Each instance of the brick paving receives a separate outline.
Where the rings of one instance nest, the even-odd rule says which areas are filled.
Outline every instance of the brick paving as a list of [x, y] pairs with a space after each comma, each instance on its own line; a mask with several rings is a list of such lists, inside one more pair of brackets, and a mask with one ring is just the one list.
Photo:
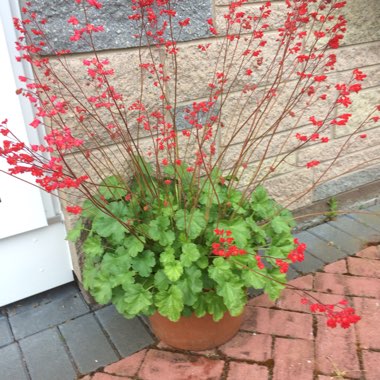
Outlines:
[[309, 380], [347, 379], [376, 380], [380, 379], [380, 245], [367, 247], [355, 255], [326, 265], [320, 272], [311, 274], [292, 280], [291, 284], [304, 289], [324, 302], [329, 303], [336, 302], [345, 297], [363, 318], [357, 325], [346, 330], [339, 328], [334, 329], [328, 328], [324, 317], [310, 314], [305, 306], [300, 303], [300, 295], [288, 289], [274, 304], [264, 294], [251, 300], [247, 308], [245, 321], [237, 335], [229, 342], [215, 349], [202, 352], [180, 351], [158, 342], [126, 358], [105, 367], [100, 371], [84, 376], [80, 380], [119, 380], [123, 379], [146, 380], [237, 380], [246, 379], [269, 380], [292, 380], [296, 379]]
[[[356, 326], [348, 330], [328, 330], [323, 319], [308, 313], [305, 306], [300, 303], [301, 295], [289, 290], [284, 290], [282, 296], [275, 304], [256, 291], [247, 308], [245, 321], [236, 337], [226, 344], [216, 349], [202, 352], [188, 352], [175, 350], [161, 342], [157, 342], [151, 334], [144, 318], [124, 319], [109, 305], [103, 307], [87, 305], [76, 285], [72, 283], [13, 304], [0, 308], [0, 379], [9, 380], [116, 380], [121, 379], [148, 380], [160, 377], [164, 380], [238, 380], [243, 379], [268, 380], [293, 380], [298, 379], [325, 380], [335, 378], [370, 380], [380, 379], [380, 305], [380, 254], [378, 245], [380, 241], [380, 202], [359, 213], [349, 214], [299, 233], [295, 236], [307, 244], [306, 260], [302, 263], [292, 264], [287, 275], [293, 285], [305, 290], [325, 303], [335, 303], [345, 296], [363, 318]], [[365, 248], [369, 242], [372, 246]]]

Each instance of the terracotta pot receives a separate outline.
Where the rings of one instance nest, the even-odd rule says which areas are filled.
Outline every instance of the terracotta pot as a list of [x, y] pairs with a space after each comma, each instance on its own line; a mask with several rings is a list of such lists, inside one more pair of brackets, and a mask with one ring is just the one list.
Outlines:
[[213, 320], [212, 316], [207, 314], [203, 317], [197, 318], [194, 314], [189, 317], [181, 317], [177, 322], [173, 322], [157, 313], [150, 317], [151, 328], [156, 336], [165, 343], [173, 347], [186, 350], [199, 351], [213, 348], [223, 344], [236, 335], [244, 319], [244, 312], [237, 317], [233, 317], [227, 312], [221, 320], [217, 322]]

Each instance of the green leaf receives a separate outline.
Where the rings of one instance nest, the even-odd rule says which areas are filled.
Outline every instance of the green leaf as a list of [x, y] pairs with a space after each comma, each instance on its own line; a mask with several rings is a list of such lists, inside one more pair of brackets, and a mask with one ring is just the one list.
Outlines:
[[200, 256], [200, 253], [195, 243], [186, 243], [182, 245], [182, 253], [180, 257], [181, 264], [185, 267], [189, 267], [194, 262], [198, 260]]
[[116, 218], [123, 220], [126, 215], [127, 210], [126, 205], [122, 202], [113, 202], [106, 206], [111, 215], [107, 215], [106, 213], [102, 213], [96, 216], [93, 222], [92, 227], [95, 232], [99, 235], [106, 238], [111, 237], [115, 243], [120, 243], [123, 241], [125, 234], [127, 230]]
[[206, 297], [207, 307], [207, 312], [212, 315], [213, 315], [213, 320], [215, 321], [219, 321], [224, 315], [227, 310], [226, 306], [224, 303], [223, 298], [214, 292], [209, 292], [204, 296]]
[[237, 283], [233, 282], [225, 282], [217, 287], [217, 294], [223, 297], [224, 302], [226, 306], [230, 312], [232, 316], [236, 316], [240, 314], [243, 310], [246, 303], [246, 297], [245, 292], [242, 287], [242, 283], [238, 282]]
[[231, 266], [229, 262], [221, 257], [217, 257], [219, 258], [214, 259], [212, 265], [209, 267], [208, 272], [211, 279], [212, 279], [219, 284], [229, 280], [232, 276]]
[[155, 296], [155, 303], [157, 307], [160, 314], [166, 317], [170, 320], [174, 322], [178, 320], [184, 307], [183, 298], [182, 292], [179, 287], [175, 285], [171, 285], [167, 291], [159, 291]]
[[132, 266], [135, 271], [141, 276], [143, 277], [147, 277], [152, 273], [152, 269], [154, 266], [156, 262], [155, 258], [155, 254], [152, 251], [148, 250], [143, 252], [136, 257], [133, 258], [132, 262]]
[[75, 242], [80, 238], [82, 231], [84, 227], [82, 221], [80, 220], [78, 220], [75, 225], [68, 233], [66, 239], [70, 241]]
[[170, 280], [168, 278], [165, 274], [163, 270], [158, 270], [156, 274], [154, 276], [154, 285], [158, 290], [163, 291], [167, 290], [170, 284]]
[[152, 294], [140, 284], [134, 284], [127, 287], [122, 287], [125, 291], [124, 300], [125, 304], [125, 308], [126, 308], [129, 314], [136, 315], [143, 313], [149, 308], [153, 301]]
[[203, 317], [207, 312], [208, 305], [207, 303], [207, 299], [204, 293], [200, 293], [202, 294], [198, 294], [197, 298], [193, 306], [194, 312], [197, 317]]
[[206, 226], [206, 221], [204, 215], [201, 210], [197, 209], [191, 213], [186, 210], [178, 210], [175, 215], [175, 218], [177, 229], [181, 231], [186, 231], [190, 239], [194, 239], [199, 236]]
[[178, 280], [181, 276], [183, 273], [183, 267], [179, 261], [175, 260], [176, 261], [169, 262], [165, 265], [163, 269], [165, 273], [169, 280], [174, 282]]
[[244, 282], [245, 287], [251, 287], [255, 289], [262, 289], [264, 288], [267, 281], [264, 275], [266, 275], [266, 271], [265, 269], [261, 270], [257, 268], [256, 271], [263, 274], [263, 276], [257, 273], [255, 273], [247, 269], [242, 269], [242, 272], [241, 277]]
[[124, 247], [127, 249], [128, 253], [131, 257], [135, 257], [141, 252], [144, 250], [144, 246], [145, 238], [143, 237], [137, 237], [132, 235], [124, 239]]
[[286, 221], [282, 217], [278, 216], [275, 216], [270, 223], [271, 226], [273, 230], [276, 234], [287, 233], [290, 231], [290, 228]]
[[192, 306], [196, 301], [199, 295], [203, 288], [202, 274], [200, 270], [194, 267], [190, 267], [185, 269], [185, 273], [184, 274], [178, 283], [178, 285], [181, 290], [183, 294], [184, 305]]
[[112, 199], [116, 200], [121, 199], [126, 196], [128, 192], [125, 184], [121, 178], [116, 176], [111, 176], [102, 181], [98, 189], [99, 193], [99, 194], [106, 198], [108, 200]]
[[167, 229], [170, 225], [170, 221], [168, 217], [164, 216], [159, 216], [158, 218], [153, 220], [149, 223], [148, 234], [154, 241], [158, 241], [161, 246], [167, 246], [173, 243], [175, 239], [175, 235], [173, 231]]
[[281, 292], [285, 287], [286, 286], [282, 284], [286, 282], [286, 275], [285, 273], [281, 273], [278, 268], [274, 268], [268, 271], [268, 276], [269, 278], [264, 289], [264, 290], [268, 295], [270, 299], [274, 301], [275, 300], [280, 296]]
[[230, 230], [232, 233], [232, 237], [235, 239], [234, 242], [238, 248], [244, 249], [244, 248], [247, 244], [250, 237], [250, 230], [245, 220], [239, 219], [238, 220], [232, 221], [222, 221], [220, 222], [218, 227], [221, 229]]
[[87, 199], [87, 200], [84, 201], [82, 206], [83, 210], [82, 212], [82, 216], [88, 219], [92, 220], [98, 215], [102, 213], [102, 212], [99, 208], [94, 205], [94, 203]]
[[103, 244], [101, 239], [100, 236], [89, 236], [85, 241], [82, 247], [84, 254], [92, 258], [97, 257], [101, 257], [104, 252]]

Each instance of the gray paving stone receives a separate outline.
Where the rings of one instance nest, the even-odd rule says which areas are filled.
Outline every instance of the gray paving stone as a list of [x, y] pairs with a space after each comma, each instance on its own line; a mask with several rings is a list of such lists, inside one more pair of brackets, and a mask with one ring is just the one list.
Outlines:
[[32, 380], [72, 380], [77, 378], [76, 372], [64, 347], [63, 341], [58, 332], [57, 328], [53, 328], [38, 333], [20, 340], [20, 346], [24, 356]]
[[312, 255], [307, 251], [305, 251], [305, 259], [301, 262], [292, 263], [290, 266], [293, 269], [303, 274], [305, 274], [316, 271], [320, 269], [324, 266], [324, 262]]
[[6, 380], [28, 380], [30, 379], [24, 366], [22, 360], [20, 352], [17, 344], [13, 343], [0, 349], [0, 378]]
[[351, 218], [347, 216], [342, 216], [333, 221], [329, 222], [332, 226], [352, 236], [359, 236], [361, 240], [368, 242], [376, 241], [380, 241], [380, 233], [374, 229], [362, 223], [355, 219]]
[[338, 247], [334, 246], [322, 239], [308, 232], [309, 230], [296, 235], [300, 241], [305, 243], [307, 247], [307, 251], [313, 256], [317, 258], [325, 263], [330, 263], [346, 257], [347, 253]]
[[74, 286], [63, 289], [61, 293], [58, 290], [54, 297], [48, 302], [37, 303], [34, 308], [30, 303], [23, 305], [14, 313], [9, 315], [9, 321], [12, 327], [15, 338], [20, 339], [45, 329], [59, 324], [88, 312], [89, 308], [85, 303], [79, 293], [78, 289]]
[[102, 330], [92, 314], [88, 314], [68, 322], [59, 326], [61, 332], [80, 372], [83, 374], [93, 371], [105, 365], [112, 363], [119, 359], [110, 344]]
[[7, 318], [3, 317], [0, 317], [0, 347], [1, 347], [10, 343], [14, 341]]
[[312, 228], [308, 230], [308, 232], [317, 236], [326, 241], [331, 245], [344, 252], [349, 255], [354, 254], [359, 251], [363, 248], [365, 242], [356, 237], [349, 235], [344, 232], [337, 229], [328, 223], [325, 223], [318, 226]]
[[[379, 211], [376, 209], [370, 207], [366, 210], [362, 210], [362, 212], [353, 213], [348, 215], [350, 217], [380, 232], [380, 218]], [[368, 211], [371, 213], [366, 213]], [[376, 207], [377, 205], [373, 206]]]
[[111, 340], [121, 355], [122, 356], [127, 356], [153, 343], [154, 341], [151, 336], [147, 331], [142, 322], [137, 318], [128, 320], [118, 313], [112, 305], [111, 305], [97, 311], [96, 314], [101, 324], [109, 336]]

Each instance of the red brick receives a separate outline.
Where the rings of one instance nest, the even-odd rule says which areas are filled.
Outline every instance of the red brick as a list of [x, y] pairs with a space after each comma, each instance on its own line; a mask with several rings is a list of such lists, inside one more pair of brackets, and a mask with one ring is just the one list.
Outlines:
[[253, 306], [266, 307], [270, 308], [275, 306], [275, 302], [269, 299], [269, 297], [265, 294], [252, 298], [248, 303], [248, 305]]
[[239, 332], [234, 338], [224, 345], [219, 348], [223, 353], [229, 357], [239, 359], [248, 360], [263, 362], [271, 358], [271, 352], [272, 338], [270, 335], [262, 334], [256, 334], [241, 332]]
[[229, 366], [229, 370], [227, 380], [239, 380], [248, 379], [267, 380], [269, 375], [268, 374], [268, 368], [254, 364], [231, 362]]
[[363, 353], [364, 371], [366, 380], [376, 380], [380, 379], [380, 352], [372, 352], [364, 351]]
[[305, 339], [313, 339], [312, 328], [312, 319], [311, 315], [287, 311], [263, 308], [255, 307], [248, 307], [247, 309], [245, 322], [243, 323], [242, 328], [244, 330], [269, 334]]
[[135, 376], [137, 373], [145, 357], [147, 350], [143, 350], [136, 353], [126, 358], [105, 367], [104, 372], [112, 374], [122, 376]]
[[126, 377], [114, 376], [109, 374], [103, 373], [97, 372], [99, 373], [95, 373], [91, 380], [126, 380], [131, 379], [130, 377]]
[[378, 299], [354, 298], [354, 305], [357, 314], [361, 316], [362, 319], [357, 323], [356, 328], [357, 328], [360, 345], [361, 347], [366, 349], [370, 348], [375, 349], [380, 349], [380, 331], [379, 327], [380, 309], [380, 300]]
[[332, 376], [329, 376], [319, 375], [317, 379], [318, 380], [337, 380], [337, 378]]
[[324, 272], [327, 273], [336, 273], [340, 274], [347, 273], [347, 268], [346, 261], [344, 260], [339, 260], [339, 261], [326, 265], [323, 269]]
[[213, 360], [200, 356], [190, 355], [154, 350], [149, 350], [146, 356], [142, 366], [139, 371], [138, 377], [147, 380], [155, 380], [159, 379], [166, 380], [177, 380], [181, 379], [192, 380], [219, 380], [222, 374], [224, 366], [224, 361], [218, 360]]
[[[341, 295], [330, 294], [315, 292], [308, 291], [306, 295], [301, 292], [288, 289], [283, 291], [281, 296], [277, 302], [277, 306], [282, 309], [302, 312], [306, 313], [310, 313], [309, 306], [301, 303], [301, 299], [304, 298], [309, 299], [313, 303], [318, 301], [318, 302], [326, 304], [333, 304], [337, 303], [343, 299]], [[317, 298], [315, 299], [311, 297]]]
[[316, 353], [316, 369], [320, 372], [327, 375], [332, 375], [336, 374], [336, 371], [345, 372], [347, 377], [357, 378], [361, 377], [359, 362], [357, 355], [355, 333], [354, 328], [344, 329], [338, 327], [333, 329], [326, 326], [326, 319], [323, 317], [318, 317], [318, 322], [317, 335], [315, 347]]
[[85, 375], [84, 377], [80, 377], [79, 380], [91, 380], [91, 376], [89, 375]]
[[303, 276], [295, 279], [289, 282], [288, 284], [299, 289], [306, 290], [311, 290], [313, 287], [313, 275], [309, 274], [310, 275]]
[[364, 258], [373, 259], [380, 259], [380, 251], [379, 246], [371, 246], [357, 253], [356, 256]]
[[380, 298], [380, 279], [374, 278], [360, 277], [326, 273], [315, 273], [314, 290], [336, 294], [342, 294], [358, 296], [367, 296]]
[[362, 258], [350, 257], [348, 259], [348, 265], [349, 273], [359, 276], [373, 277], [380, 278], [380, 260], [371, 260]]
[[274, 356], [274, 365], [273, 380], [296, 379], [309, 380], [313, 380], [314, 362], [314, 353], [313, 342], [297, 339], [292, 339], [276, 338]]

